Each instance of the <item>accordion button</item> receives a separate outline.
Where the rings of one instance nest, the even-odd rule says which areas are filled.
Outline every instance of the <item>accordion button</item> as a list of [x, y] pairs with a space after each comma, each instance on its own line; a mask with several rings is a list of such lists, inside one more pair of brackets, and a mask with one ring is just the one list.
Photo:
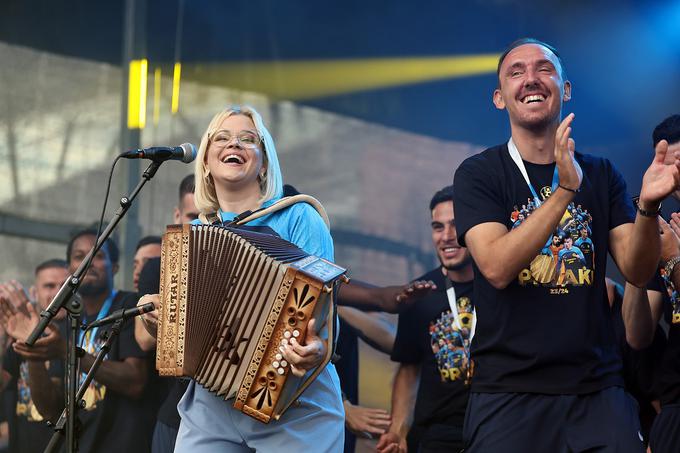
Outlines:
[[273, 367], [275, 368], [279, 368], [279, 363], [278, 361], [274, 361], [272, 364]]
[[288, 340], [285, 338], [281, 340], [281, 344], [283, 345], [287, 345], [288, 344]]
[[280, 363], [281, 367], [285, 368], [288, 364], [285, 360], [282, 360]]
[[300, 331], [296, 329], [295, 329], [292, 334], [294, 335], [292, 336], [296, 338], [299, 337], [300, 333]]
[[[291, 332], [286, 330], [283, 335], [287, 339], [291, 337]], [[294, 333], [293, 334], [294, 336]]]
[[275, 356], [276, 360], [280, 360], [278, 361], [282, 360], [283, 357], [282, 354], [278, 353]]
[[283, 368], [278, 368], [278, 370], [277, 371], [279, 375], [283, 375], [285, 371]]

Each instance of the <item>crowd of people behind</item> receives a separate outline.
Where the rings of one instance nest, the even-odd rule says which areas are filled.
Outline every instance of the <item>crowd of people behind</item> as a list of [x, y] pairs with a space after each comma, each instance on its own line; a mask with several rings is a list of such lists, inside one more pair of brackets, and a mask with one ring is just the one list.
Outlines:
[[[664, 222], [660, 204], [664, 198], [680, 200], [680, 114], [667, 118], [654, 130], [655, 157], [643, 177], [640, 195], [633, 201], [620, 174], [608, 160], [576, 152], [571, 134], [574, 114], [562, 118], [562, 105], [571, 98], [571, 86], [556, 48], [531, 38], [513, 42], [500, 58], [493, 104], [508, 113], [512, 132], [509, 141], [466, 159], [455, 172], [454, 183], [435, 193], [429, 204], [432, 244], [439, 264], [407, 285], [379, 287], [355, 280], [337, 291], [340, 338], [329, 338], [327, 324], [309, 320], [307, 339], [283, 341], [277, 359], [288, 363], [292, 374], [301, 378], [319, 367], [327, 350], [337, 343], [334, 358], [281, 418], [266, 425], [246, 416], [190, 378], [160, 378], [154, 369], [158, 312], [147, 313], [124, 325], [84, 395], [77, 429], [80, 452], [228, 452], [276, 451], [353, 452], [355, 435], [377, 439], [378, 453], [431, 452], [641, 452], [647, 447], [653, 453], [677, 452], [680, 444], [680, 299], [680, 216], [674, 208]], [[173, 223], [233, 225], [234, 219], [251, 218], [243, 228], [275, 235], [332, 262], [335, 248], [322, 209], [301, 200], [295, 187], [284, 186], [274, 143], [259, 114], [248, 106], [230, 106], [214, 116], [202, 137], [194, 174], [181, 181]], [[62, 311], [31, 348], [24, 343], [66, 277], [77, 269], [97, 240], [95, 228], [75, 232], [65, 250], [65, 260], [55, 257], [38, 264], [28, 291], [16, 280], [0, 284], [2, 421], [0, 435], [9, 440], [8, 452], [42, 452], [53, 433], [45, 422], [57, 420], [64, 406], [64, 367], [67, 331]], [[85, 324], [117, 311], [147, 303], [159, 304], [161, 238], [155, 235], [140, 239], [134, 257], [121, 257], [115, 241], [109, 238], [94, 257], [79, 289]], [[399, 365], [392, 386], [390, 412], [358, 404], [357, 337], [384, 352]], [[79, 333], [81, 370], [90, 369], [110, 330], [104, 325]], [[122, 258], [132, 263], [134, 292], [118, 290], [113, 283]], [[608, 251], [624, 277], [623, 286], [604, 278]], [[396, 331], [378, 312], [400, 313]], [[247, 217], [268, 208], [267, 215]], [[291, 204], [277, 203], [284, 196]]]

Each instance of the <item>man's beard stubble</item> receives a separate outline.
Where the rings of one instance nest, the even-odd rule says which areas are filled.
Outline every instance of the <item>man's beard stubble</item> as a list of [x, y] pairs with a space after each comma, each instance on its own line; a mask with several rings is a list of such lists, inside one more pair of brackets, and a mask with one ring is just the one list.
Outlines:
[[84, 283], [79, 287], [78, 291], [82, 296], [92, 297], [101, 295], [107, 293], [109, 289], [107, 284], [95, 283]]
[[470, 265], [472, 260], [470, 255], [468, 254], [467, 254], [462, 261], [456, 264], [446, 266], [440, 259], [440, 264], [448, 271], [457, 271], [461, 270]]

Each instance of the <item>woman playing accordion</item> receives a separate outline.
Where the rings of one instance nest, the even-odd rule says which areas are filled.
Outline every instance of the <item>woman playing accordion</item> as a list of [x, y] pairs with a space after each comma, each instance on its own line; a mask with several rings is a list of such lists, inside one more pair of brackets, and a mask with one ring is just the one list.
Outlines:
[[[233, 400], [224, 400], [192, 381], [178, 406], [181, 420], [175, 451], [196, 453], [268, 451], [300, 451], [329, 452], [342, 451], [344, 438], [344, 414], [338, 377], [333, 365], [328, 363], [297, 400], [281, 417], [266, 424], [246, 415], [233, 407]], [[241, 213], [271, 206], [282, 197], [282, 176], [273, 140], [265, 127], [259, 114], [252, 107], [229, 107], [214, 116], [202, 138], [196, 161], [195, 203], [205, 218], [228, 223]], [[333, 262], [333, 244], [328, 227], [318, 212], [309, 203], [297, 203], [250, 221], [244, 227], [265, 232], [272, 232], [311, 255]], [[324, 319], [312, 320], [307, 323], [307, 335], [303, 345], [292, 336], [280, 349], [281, 359], [290, 365], [290, 372], [296, 376], [303, 376], [323, 362], [329, 345], [316, 332]], [[156, 302], [158, 296], [144, 296]]]

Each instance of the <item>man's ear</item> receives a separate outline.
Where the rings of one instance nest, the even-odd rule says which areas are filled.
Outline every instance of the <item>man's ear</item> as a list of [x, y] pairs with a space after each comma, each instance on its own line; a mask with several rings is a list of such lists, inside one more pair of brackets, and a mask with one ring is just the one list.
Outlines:
[[114, 276], [116, 275], [119, 269], [119, 264], [117, 263], [112, 263], [112, 269], [111, 267], [112, 275]]
[[180, 224], [181, 215], [180, 211], [178, 207], [175, 207], [173, 213], [173, 218], [174, 224]]
[[501, 110], [505, 109], [505, 103], [502, 97], [501, 92], [499, 88], [498, 88], [494, 90], [494, 91], [492, 99], [494, 104], [497, 109]]
[[564, 90], [563, 101], [566, 102], [570, 100], [571, 98], [571, 84], [568, 80], [564, 82]]

